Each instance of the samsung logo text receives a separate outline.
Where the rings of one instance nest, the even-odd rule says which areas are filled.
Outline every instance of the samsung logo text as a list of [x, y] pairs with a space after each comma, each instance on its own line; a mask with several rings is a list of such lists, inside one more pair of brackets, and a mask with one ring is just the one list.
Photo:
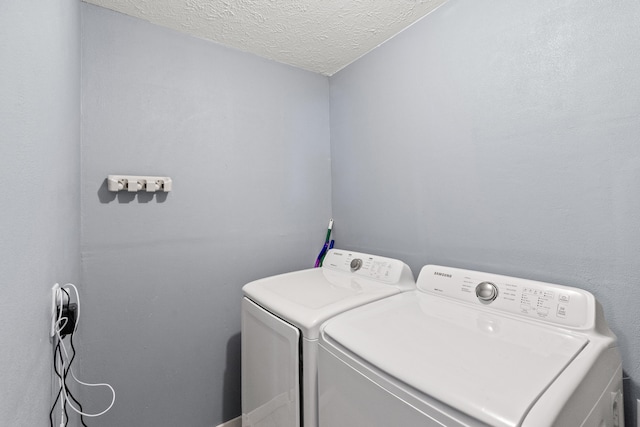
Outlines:
[[452, 275], [450, 274], [440, 272], [436, 271], [435, 270], [434, 275], [450, 278], [452, 278]]

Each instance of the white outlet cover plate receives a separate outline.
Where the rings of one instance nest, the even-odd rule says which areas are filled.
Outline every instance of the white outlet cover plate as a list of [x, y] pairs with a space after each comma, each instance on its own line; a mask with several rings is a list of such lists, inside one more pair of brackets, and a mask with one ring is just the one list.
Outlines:
[[52, 339], [55, 333], [54, 327], [55, 328], [56, 303], [57, 294], [61, 286], [57, 283], [52, 286], [51, 292], [51, 300], [50, 323], [50, 333], [49, 335]]

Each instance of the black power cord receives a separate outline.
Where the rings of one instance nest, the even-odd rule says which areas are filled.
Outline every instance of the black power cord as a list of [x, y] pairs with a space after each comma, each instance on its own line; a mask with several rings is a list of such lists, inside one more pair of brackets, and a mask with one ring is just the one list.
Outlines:
[[[75, 402], [76, 402], [81, 412], [85, 412], [81, 404], [74, 396], [71, 392], [66, 383], [66, 379], [70, 370], [71, 370], [71, 365], [76, 355], [76, 351], [73, 343], [73, 339], [75, 332], [70, 333], [70, 344], [73, 352], [70, 360], [64, 374], [64, 378], [63, 382], [68, 396]], [[80, 414], [81, 423], [85, 427], [89, 427], [85, 423], [84, 419], [84, 415]], [[66, 412], [66, 406], [65, 408], [65, 414]]]

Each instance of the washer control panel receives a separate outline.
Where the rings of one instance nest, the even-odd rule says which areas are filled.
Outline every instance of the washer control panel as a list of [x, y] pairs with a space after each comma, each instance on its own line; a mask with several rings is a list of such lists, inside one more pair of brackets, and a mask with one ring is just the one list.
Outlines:
[[408, 266], [400, 260], [351, 251], [347, 251], [336, 249], [332, 249], [325, 257], [322, 268], [326, 270], [337, 271], [358, 277], [362, 277], [390, 284], [397, 284], [403, 281], [408, 280], [413, 281], [413, 276]]
[[427, 265], [422, 270], [416, 283], [420, 291], [466, 302], [496, 310], [529, 318], [579, 329], [592, 328], [595, 323], [595, 300], [592, 294], [580, 289], [530, 280], [441, 266]]

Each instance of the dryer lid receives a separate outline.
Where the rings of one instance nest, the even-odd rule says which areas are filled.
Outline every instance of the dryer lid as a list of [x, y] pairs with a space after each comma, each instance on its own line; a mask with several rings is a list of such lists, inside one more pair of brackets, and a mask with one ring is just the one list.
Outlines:
[[535, 402], [587, 344], [589, 340], [584, 336], [565, 332], [557, 328], [502, 316], [461, 303], [435, 297], [419, 292], [411, 292], [397, 295], [345, 313], [329, 321], [324, 328], [323, 338], [336, 343], [388, 375], [418, 391], [434, 398], [492, 426], [511, 427], [519, 425]]
[[[327, 255], [322, 268], [309, 269], [270, 277], [251, 282], [243, 287], [244, 295], [272, 313], [299, 328], [305, 338], [313, 340], [318, 338], [320, 325], [329, 318], [346, 310], [407, 290], [415, 289], [415, 282], [408, 266], [401, 261], [380, 256], [333, 249]], [[352, 270], [350, 263], [356, 259], [360, 261], [360, 267]]]

